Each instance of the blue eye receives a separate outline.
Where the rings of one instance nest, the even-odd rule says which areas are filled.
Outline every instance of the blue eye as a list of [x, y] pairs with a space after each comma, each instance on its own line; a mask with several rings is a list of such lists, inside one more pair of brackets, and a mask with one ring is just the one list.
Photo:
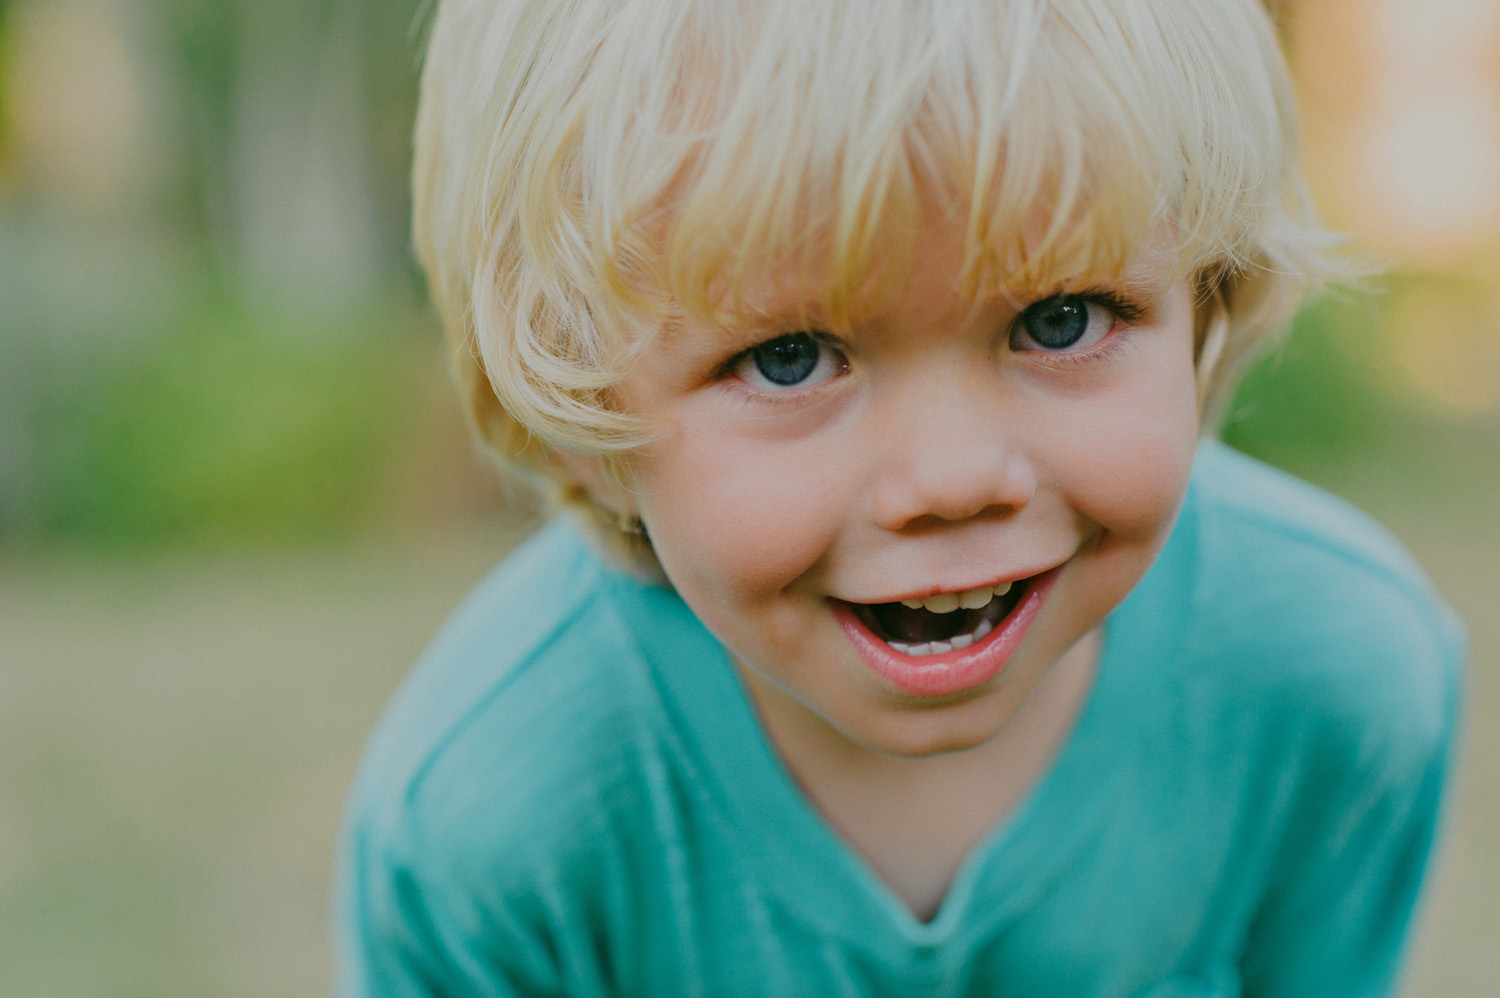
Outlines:
[[1023, 310], [1011, 334], [1010, 345], [1013, 350], [1061, 351], [1087, 349], [1101, 340], [1113, 327], [1113, 316], [1103, 307], [1079, 295], [1064, 294], [1054, 296], [1032, 304]]
[[842, 354], [806, 331], [778, 337], [754, 347], [741, 356], [732, 367], [733, 373], [751, 386], [765, 391], [812, 386], [843, 372], [844, 364]]
[[781, 386], [793, 386], [806, 379], [816, 367], [820, 352], [818, 344], [806, 332], [782, 337], [757, 347], [751, 351], [751, 358], [756, 368], [768, 381]]

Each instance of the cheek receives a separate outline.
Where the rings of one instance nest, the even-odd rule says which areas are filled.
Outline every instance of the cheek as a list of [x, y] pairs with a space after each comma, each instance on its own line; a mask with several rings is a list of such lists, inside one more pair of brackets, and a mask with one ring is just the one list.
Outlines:
[[814, 568], [834, 543], [843, 522], [837, 511], [846, 508], [832, 474], [818, 474], [811, 455], [800, 455], [797, 448], [757, 441], [735, 441], [732, 435], [713, 432], [708, 425], [693, 431], [680, 429], [665, 436], [653, 452], [637, 459], [634, 471], [643, 516], [665, 570], [679, 588], [708, 591], [720, 598], [744, 599], [775, 594]]
[[1103, 528], [1122, 537], [1152, 538], [1170, 523], [1186, 489], [1199, 433], [1197, 404], [1191, 368], [1153, 377], [1094, 401], [1080, 422], [1070, 421], [1075, 428], [1063, 445], [1070, 453], [1060, 474], [1065, 477], [1064, 489], [1070, 494], [1075, 510]]

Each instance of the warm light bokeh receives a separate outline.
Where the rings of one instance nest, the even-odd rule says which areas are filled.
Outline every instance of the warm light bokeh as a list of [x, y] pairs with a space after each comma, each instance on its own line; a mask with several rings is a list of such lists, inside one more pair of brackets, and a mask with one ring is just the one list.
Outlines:
[[1429, 411], [1454, 420], [1494, 415], [1500, 404], [1500, 3], [1488, 0], [1307, 0], [1293, 8], [1294, 66], [1301, 87], [1309, 174], [1317, 199], [1334, 225], [1355, 235], [1361, 244], [1408, 275], [1385, 311], [1375, 366], [1398, 370], [1385, 381]]
[[64, 199], [91, 210], [110, 211], [142, 196], [143, 177], [156, 159], [147, 147], [147, 95], [142, 54], [132, 47], [117, 9], [110, 6], [62, 0], [51, 5], [17, 5], [7, 26], [7, 57], [0, 65], [5, 74], [3, 90], [17, 168], [26, 176], [36, 194]]

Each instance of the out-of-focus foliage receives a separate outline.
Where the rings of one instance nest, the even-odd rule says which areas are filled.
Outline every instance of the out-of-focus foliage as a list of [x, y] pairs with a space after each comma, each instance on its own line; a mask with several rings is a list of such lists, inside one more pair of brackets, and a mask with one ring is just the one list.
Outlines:
[[1446, 275], [1395, 272], [1370, 281], [1364, 289], [1337, 291], [1313, 303], [1299, 315], [1285, 339], [1252, 367], [1242, 382], [1221, 434], [1233, 446], [1315, 481], [1336, 485], [1346, 469], [1396, 462], [1412, 476], [1432, 474], [1475, 482], [1492, 478], [1498, 464], [1492, 459], [1500, 432], [1500, 332], [1492, 317], [1499, 313], [1484, 286]]
[[0, 544], [168, 544], [304, 537], [357, 530], [388, 497], [398, 450], [422, 449], [408, 438], [413, 424], [452, 428], [417, 411], [431, 405], [439, 347], [407, 246], [409, 134], [418, 61], [416, 0], [0, 0]]
[[1370, 350], [1375, 317], [1369, 301], [1335, 297], [1315, 302], [1300, 314], [1285, 339], [1266, 354], [1243, 378], [1223, 429], [1222, 438], [1238, 448], [1272, 463], [1305, 471], [1322, 463], [1356, 457], [1388, 440], [1395, 417], [1389, 399], [1372, 390], [1372, 363], [1362, 352]]
[[17, 527], [24, 534], [73, 538], [91, 542], [163, 542], [277, 539], [314, 534], [346, 534], [364, 524], [372, 495], [388, 484], [382, 477], [409, 410], [419, 403], [416, 374], [424, 369], [415, 338], [383, 316], [335, 338], [299, 315], [271, 323], [222, 299], [209, 297], [184, 304], [145, 349], [86, 373], [75, 370], [39, 398], [34, 424], [45, 429], [45, 445], [37, 454], [35, 490]]
[[[374, 240], [383, 266], [398, 269], [405, 265], [408, 149], [417, 65], [417, 0], [152, 0], [157, 45], [171, 74], [175, 124], [193, 159], [186, 172], [181, 224], [228, 250], [229, 263], [243, 265], [256, 211], [277, 218], [328, 184], [357, 199], [374, 217], [358, 222]], [[300, 170], [331, 175], [311, 178], [304, 189], [276, 185]]]

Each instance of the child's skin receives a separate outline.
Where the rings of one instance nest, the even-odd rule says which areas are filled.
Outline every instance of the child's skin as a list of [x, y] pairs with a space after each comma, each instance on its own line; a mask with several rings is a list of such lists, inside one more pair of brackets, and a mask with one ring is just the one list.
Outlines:
[[[963, 226], [934, 207], [919, 240], [908, 285], [875, 310], [853, 315], [847, 335], [826, 334], [815, 311], [820, 294], [794, 271], [757, 275], [748, 288], [744, 329], [685, 319], [653, 342], [617, 388], [618, 405], [661, 425], [655, 442], [626, 461], [630, 493], [608, 501], [643, 521], [666, 575], [697, 616], [730, 649], [774, 745], [811, 800], [920, 917], [934, 913], [963, 858], [1040, 776], [1066, 738], [1091, 687], [1103, 619], [1142, 577], [1166, 539], [1185, 491], [1200, 427], [1192, 284], [1174, 277], [1168, 256], [1143, 246], [1119, 281], [1060, 285], [1013, 303], [1000, 295], [977, 306], [959, 289]], [[970, 590], [1007, 582], [1023, 593], [1016, 608], [974, 645], [930, 657], [897, 654], [846, 608]], [[804, 330], [815, 336], [756, 350], [757, 346]]]

